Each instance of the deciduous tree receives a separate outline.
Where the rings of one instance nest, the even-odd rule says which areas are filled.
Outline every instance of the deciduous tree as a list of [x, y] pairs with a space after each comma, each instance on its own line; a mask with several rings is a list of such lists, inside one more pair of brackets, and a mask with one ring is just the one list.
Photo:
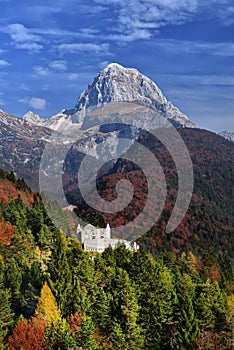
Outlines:
[[10, 350], [42, 350], [44, 349], [42, 345], [43, 341], [44, 334], [46, 326], [46, 321], [36, 317], [28, 320], [19, 320], [15, 326], [13, 330], [13, 334], [9, 337], [8, 342]]
[[46, 321], [51, 321], [53, 317], [54, 318], [56, 317], [60, 317], [60, 311], [58, 307], [55, 299], [52, 293], [50, 288], [47, 283], [46, 281], [43, 286], [39, 297], [38, 300], [35, 312], [35, 315]]

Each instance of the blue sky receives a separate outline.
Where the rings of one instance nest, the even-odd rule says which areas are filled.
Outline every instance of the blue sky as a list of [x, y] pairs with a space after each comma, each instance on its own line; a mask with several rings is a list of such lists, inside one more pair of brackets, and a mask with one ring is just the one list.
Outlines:
[[45, 117], [55, 114], [64, 108], [73, 108], [81, 91], [107, 63], [116, 62], [128, 67], [136, 68], [156, 82], [166, 96], [200, 127], [215, 131], [234, 130], [234, 0], [130, 0], [126, 2], [118, 0], [58, 0], [54, 1], [0, 0], [0, 108], [10, 113], [21, 116], [30, 110]]

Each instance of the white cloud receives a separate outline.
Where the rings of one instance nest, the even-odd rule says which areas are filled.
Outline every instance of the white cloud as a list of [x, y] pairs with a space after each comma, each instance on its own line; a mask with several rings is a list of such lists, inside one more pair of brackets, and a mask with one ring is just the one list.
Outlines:
[[4, 60], [0, 60], [0, 67], [5, 67], [10, 65], [8, 61]]
[[44, 99], [36, 97], [30, 97], [32, 98], [27, 98], [19, 99], [18, 101], [21, 103], [27, 104], [29, 106], [38, 110], [45, 110], [47, 103], [48, 102]]
[[163, 49], [173, 53], [182, 54], [201, 54], [221, 56], [232, 57], [234, 56], [234, 43], [230, 42], [221, 43], [219, 42], [200, 41], [178, 40], [166, 39], [168, 40], [158, 39], [156, 43], [151, 43], [151, 45], [158, 46], [162, 47]]
[[32, 28], [31, 31], [33, 33], [43, 35], [49, 36], [48, 35], [56, 37], [62, 37], [60, 38], [67, 37], [76, 37], [84, 39], [93, 39], [97, 37], [98, 33], [99, 33], [97, 29], [89, 28], [82, 28], [78, 30], [80, 31], [74, 31], [62, 29], [57, 27], [53, 28], [49, 28], [44, 27], [40, 28]]
[[66, 71], [67, 69], [66, 61], [62, 60], [57, 60], [53, 61], [49, 63], [49, 67], [53, 70], [58, 71]]
[[224, 26], [229, 26], [233, 24], [234, 24], [234, 9], [233, 0], [208, 0], [210, 1], [204, 0], [198, 0], [199, 4], [199, 11], [198, 15], [207, 16], [205, 17], [218, 19]]
[[107, 8], [112, 6], [112, 12], [114, 10], [117, 15], [117, 23], [116, 32], [114, 32], [110, 35], [110, 39], [125, 41], [131, 41], [139, 39], [148, 39], [152, 36], [152, 31], [168, 25], [179, 25], [189, 20], [192, 15], [196, 13], [198, 6], [198, 0], [129, 0], [127, 3], [116, 0], [109, 0], [108, 2], [104, 0], [93, 0], [98, 5], [103, 5]]
[[74, 54], [80, 52], [87, 52], [95, 54], [104, 55], [110, 54], [109, 51], [109, 44], [104, 44], [82, 43], [63, 43], [65, 44], [61, 44], [55, 47], [55, 50], [59, 52], [61, 55], [68, 54]]
[[109, 40], [112, 40], [120, 42], [130, 42], [132, 41], [144, 39], [145, 40], [150, 39], [152, 36], [151, 32], [147, 29], [135, 29], [127, 34], [110, 34], [108, 37]]
[[201, 83], [202, 85], [219, 86], [234, 86], [234, 77], [230, 75], [210, 75], [206, 76], [201, 76]]
[[41, 66], [34, 66], [33, 68], [35, 72], [38, 76], [47, 76], [49, 73], [49, 69]]
[[42, 110], [44, 110], [46, 107], [47, 101], [45, 99], [34, 97], [32, 97], [29, 101], [30, 106], [37, 109]]
[[48, 67], [38, 66], [34, 66], [33, 69], [36, 74], [36, 76], [46, 77], [55, 72], [63, 72], [67, 71], [67, 66], [66, 61], [62, 60], [56, 60], [48, 63]]
[[17, 49], [24, 49], [30, 51], [28, 52], [32, 52], [36, 53], [40, 51], [43, 47], [43, 46], [37, 43], [33, 42], [27, 42], [23, 43], [16, 43], [15, 46]]
[[15, 23], [7, 26], [3, 31], [7, 33], [11, 36], [12, 42], [15, 47], [19, 49], [25, 49], [30, 51], [31, 52], [36, 52], [40, 51], [43, 47], [41, 43], [41, 37], [32, 33], [32, 32], [23, 25], [19, 23]]
[[[171, 85], [176, 86], [180, 85], [183, 86], [209, 86], [213, 87], [222, 86], [234, 86], [234, 78], [232, 75], [218, 74], [209, 74], [211, 75], [205, 74], [201, 75], [193, 74], [162, 74], [161, 73], [160, 78], [166, 81], [170, 81]], [[178, 97], [180, 95], [179, 91], [178, 93]], [[185, 93], [183, 93], [184, 97]], [[188, 96], [185, 97], [188, 98]]]
[[20, 43], [26, 42], [39, 41], [40, 39], [40, 37], [33, 34], [25, 27], [21, 24], [17, 23], [9, 25], [8, 24], [7, 31], [11, 36], [11, 37], [15, 42]]
[[234, 6], [229, 6], [219, 9], [218, 14], [219, 17], [222, 21], [224, 25], [228, 26], [233, 24], [234, 22]]

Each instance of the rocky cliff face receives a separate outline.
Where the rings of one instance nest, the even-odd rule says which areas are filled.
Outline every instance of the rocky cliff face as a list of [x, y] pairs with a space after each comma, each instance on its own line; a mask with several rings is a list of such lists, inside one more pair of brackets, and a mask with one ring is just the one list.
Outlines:
[[112, 102], [136, 102], [159, 112], [168, 119], [174, 123], [177, 127], [195, 127], [194, 123], [189, 120], [186, 115], [165, 98], [161, 91], [155, 83], [135, 69], [131, 68], [125, 68], [118, 64], [113, 63], [110, 64], [97, 75], [92, 82], [84, 91], [80, 96], [74, 109], [72, 112], [72, 120], [77, 123], [81, 124], [86, 114], [95, 109]]

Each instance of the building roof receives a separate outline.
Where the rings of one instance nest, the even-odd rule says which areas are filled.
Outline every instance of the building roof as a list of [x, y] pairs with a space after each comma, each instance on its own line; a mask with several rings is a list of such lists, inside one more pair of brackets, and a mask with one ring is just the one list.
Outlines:
[[97, 230], [97, 228], [89, 223], [90, 224], [88, 224], [84, 227], [84, 231], [86, 229], [90, 230], [91, 229]]

